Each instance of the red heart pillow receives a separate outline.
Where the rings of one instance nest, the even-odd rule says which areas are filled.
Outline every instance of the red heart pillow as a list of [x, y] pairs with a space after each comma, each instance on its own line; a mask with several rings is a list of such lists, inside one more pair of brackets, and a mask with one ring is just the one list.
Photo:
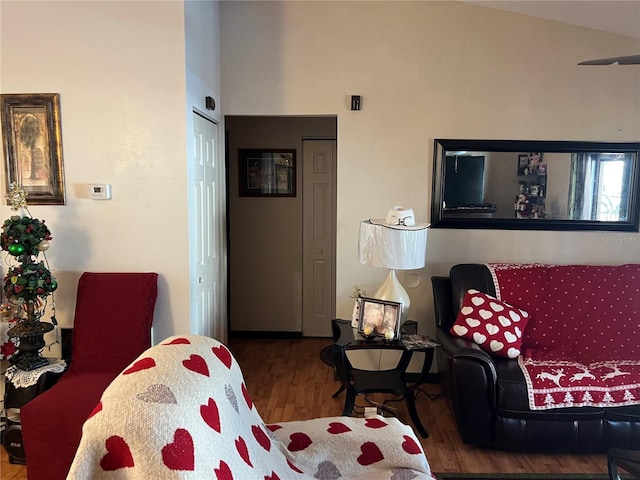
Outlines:
[[473, 341], [490, 354], [513, 359], [519, 357], [522, 340], [522, 335], [531, 316], [526, 312], [501, 301], [485, 293], [471, 289], [466, 292], [458, 317], [450, 330], [452, 335], [469, 339]]

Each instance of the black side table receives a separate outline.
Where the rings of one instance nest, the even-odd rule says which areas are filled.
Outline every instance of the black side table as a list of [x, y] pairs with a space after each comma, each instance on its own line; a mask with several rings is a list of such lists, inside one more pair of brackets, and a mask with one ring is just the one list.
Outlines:
[[[351, 321], [333, 319], [332, 324], [334, 342], [333, 346], [334, 362], [337, 376], [341, 383], [341, 387], [333, 396], [337, 396], [341, 391], [346, 390], [345, 406], [341, 415], [350, 416], [355, 404], [355, 400], [358, 395], [372, 393], [388, 393], [400, 396], [404, 396], [410, 417], [416, 429], [423, 438], [427, 438], [428, 434], [421, 422], [416, 410], [415, 397], [417, 387], [424, 382], [430, 370], [434, 355], [434, 347], [428, 347], [407, 349], [401, 341], [385, 342], [380, 339], [370, 340], [362, 339], [358, 333], [351, 327]], [[354, 368], [345, 353], [349, 350], [362, 350], [364, 349], [400, 350], [402, 354], [398, 363], [393, 368], [385, 370], [366, 370]], [[407, 379], [406, 369], [410, 362], [413, 352], [425, 352], [424, 360], [419, 376]]]

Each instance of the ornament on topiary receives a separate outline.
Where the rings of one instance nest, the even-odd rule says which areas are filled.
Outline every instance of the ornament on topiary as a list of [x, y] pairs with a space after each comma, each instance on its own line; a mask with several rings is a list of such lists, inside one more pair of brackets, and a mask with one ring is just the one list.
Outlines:
[[49, 247], [49, 241], [52, 238], [51, 233], [43, 220], [35, 219], [29, 216], [13, 216], [3, 222], [2, 233], [0, 240], [0, 246], [3, 250], [7, 250], [11, 255], [18, 256], [25, 254], [37, 256], [40, 251], [46, 251]]

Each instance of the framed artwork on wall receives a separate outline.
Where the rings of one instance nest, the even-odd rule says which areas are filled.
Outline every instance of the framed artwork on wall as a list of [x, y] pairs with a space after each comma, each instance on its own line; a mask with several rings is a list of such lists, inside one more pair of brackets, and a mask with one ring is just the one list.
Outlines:
[[4, 145], [7, 192], [13, 182], [27, 193], [26, 201], [28, 205], [65, 205], [65, 198], [59, 94], [1, 94], [0, 99], [1, 121]]
[[238, 149], [239, 167], [239, 195], [246, 197], [296, 197], [296, 149]]

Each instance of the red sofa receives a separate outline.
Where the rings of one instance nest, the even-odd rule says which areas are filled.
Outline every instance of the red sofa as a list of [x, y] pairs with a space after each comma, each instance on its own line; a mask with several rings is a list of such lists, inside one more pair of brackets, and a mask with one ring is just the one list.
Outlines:
[[72, 355], [69, 369], [53, 387], [21, 407], [21, 418], [28, 476], [29, 480], [62, 480], [66, 478], [82, 434], [82, 425], [98, 402], [104, 390], [125, 367], [151, 344], [151, 329], [157, 292], [157, 273], [83, 273], [79, 280], [77, 294], [72, 343]]

